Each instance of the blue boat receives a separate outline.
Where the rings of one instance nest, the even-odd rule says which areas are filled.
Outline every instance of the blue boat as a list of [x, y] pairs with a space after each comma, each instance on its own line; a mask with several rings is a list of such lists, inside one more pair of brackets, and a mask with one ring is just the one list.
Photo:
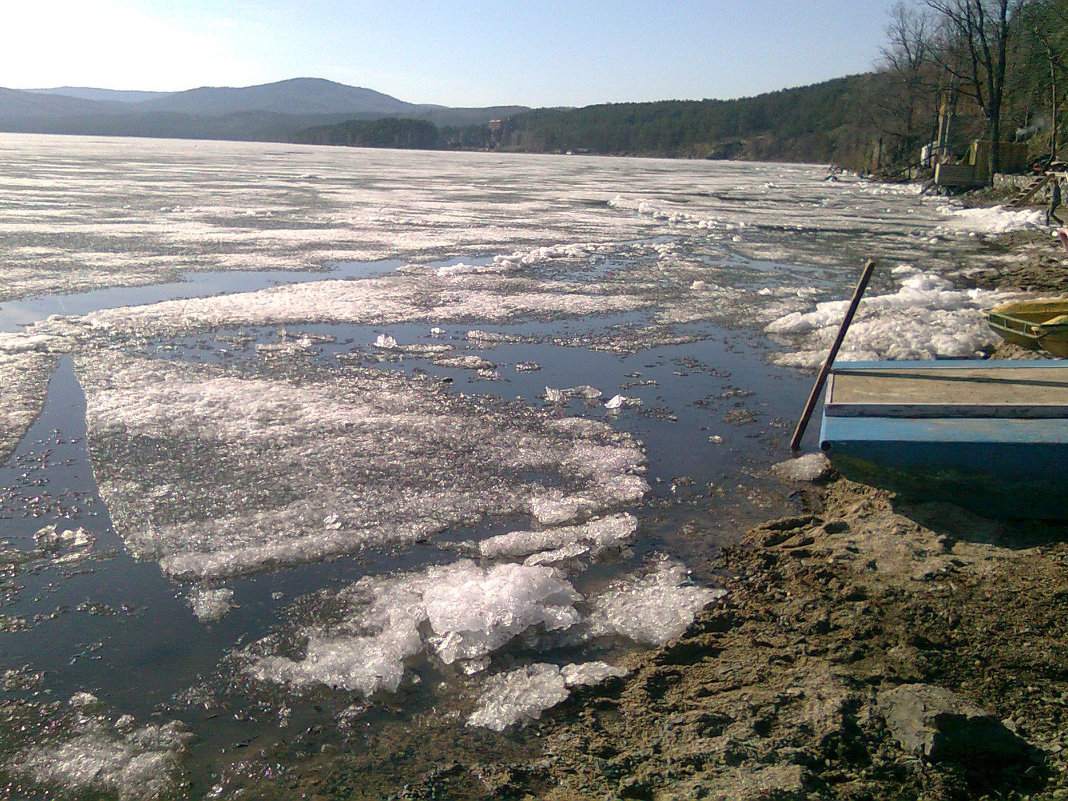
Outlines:
[[851, 480], [888, 489], [913, 499], [947, 501], [989, 516], [1012, 518], [1068, 519], [1068, 363], [1061, 361], [860, 362], [835, 364], [829, 378], [819, 445], [840, 473]]

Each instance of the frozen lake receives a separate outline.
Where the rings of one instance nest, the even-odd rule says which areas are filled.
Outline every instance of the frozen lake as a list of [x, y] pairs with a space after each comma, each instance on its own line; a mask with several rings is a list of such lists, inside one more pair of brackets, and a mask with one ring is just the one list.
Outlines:
[[799, 369], [818, 360], [864, 259], [883, 264], [845, 350], [858, 358], [971, 357], [992, 342], [979, 312], [1003, 296], [956, 287], [934, 273], [982, 247], [983, 231], [1038, 224], [1024, 212], [975, 214], [907, 187], [869, 183], [815, 166], [325, 149], [274, 145], [0, 135], [0, 676], [0, 779], [24, 799], [92, 791], [128, 798], [234, 798], [253, 785], [261, 797], [286, 797], [284, 776], [339, 748], [367, 750], [367, 786], [393, 787], [456, 750], [530, 748], [523, 726], [583, 687], [625, 674], [628, 655], [676, 637], [718, 592], [707, 559], [751, 523], [791, 510], [788, 492], [767, 470], [781, 458], [811, 378]]

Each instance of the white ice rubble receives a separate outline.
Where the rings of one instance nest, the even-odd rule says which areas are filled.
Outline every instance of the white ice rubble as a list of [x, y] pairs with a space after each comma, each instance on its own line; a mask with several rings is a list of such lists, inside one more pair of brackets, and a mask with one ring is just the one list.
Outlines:
[[937, 210], [946, 217], [946, 221], [936, 229], [936, 233], [961, 233], [973, 235], [997, 235], [1019, 230], [1034, 229], [1041, 229], [1046, 227], [1044, 211], [1039, 209], [1015, 209], [1003, 206], [968, 208], [960, 208], [946, 205]]
[[685, 566], [668, 559], [663, 559], [646, 575], [626, 577], [614, 583], [590, 600], [592, 610], [586, 623], [589, 637], [622, 636], [639, 643], [654, 646], [661, 645], [681, 635], [692, 622], [695, 615], [712, 601], [725, 594], [725, 590], [707, 588], [691, 584]]
[[[533, 635], [571, 645], [604, 637], [625, 637], [645, 645], [661, 645], [680, 635], [703, 607], [722, 593], [692, 584], [683, 565], [664, 558], [647, 571], [620, 580], [585, 599], [559, 570], [545, 566], [508, 563], [484, 566], [468, 560], [388, 577], [366, 577], [337, 595], [330, 623], [308, 626], [296, 632], [296, 640], [307, 642], [301, 657], [273, 654], [247, 656], [247, 671], [253, 678], [302, 690], [320, 684], [369, 696], [381, 690], [394, 692], [400, 687], [409, 660], [422, 654], [459, 668], [464, 675], [483, 674], [500, 648]], [[522, 691], [509, 689], [536, 679], [538, 693], [550, 692], [557, 701], [566, 697], [568, 687], [598, 682], [622, 672], [604, 664], [590, 663], [549, 670], [535, 665], [508, 678], [492, 677], [488, 680], [481, 714], [477, 712], [472, 725], [497, 725], [494, 721], [530, 716], [532, 708], [546, 708], [541, 699], [523, 707]], [[513, 702], [521, 708], [509, 712], [505, 707]]]
[[279, 656], [263, 656], [252, 662], [250, 671], [257, 679], [302, 687], [320, 683], [370, 696], [381, 688], [395, 693], [404, 674], [404, 660], [426, 649], [446, 664], [483, 658], [533, 626], [541, 626], [549, 632], [574, 626], [580, 617], [573, 604], [580, 598], [571, 585], [552, 568], [507, 564], [484, 568], [466, 559], [456, 563], [392, 577], [362, 579], [340, 596], [350, 609], [341, 626], [306, 630], [308, 644], [304, 658], [298, 661]]
[[[840, 358], [847, 361], [925, 359], [973, 357], [999, 340], [986, 324], [985, 311], [1016, 296], [1012, 293], [979, 289], [956, 289], [948, 279], [905, 265], [892, 271], [900, 286], [895, 293], [864, 296], [842, 347]], [[792, 350], [772, 355], [773, 362], [787, 366], [814, 368], [821, 364], [844, 316], [849, 301], [819, 302], [812, 311], [790, 313], [767, 325], [765, 330], [791, 345]]]

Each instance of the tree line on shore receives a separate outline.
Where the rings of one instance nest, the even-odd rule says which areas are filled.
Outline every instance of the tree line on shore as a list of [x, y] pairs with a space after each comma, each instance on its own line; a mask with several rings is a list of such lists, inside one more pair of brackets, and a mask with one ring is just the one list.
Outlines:
[[296, 140], [305, 143], [431, 149], [472, 149], [543, 153], [575, 153], [822, 162], [886, 174], [904, 173], [918, 163], [921, 147], [937, 138], [940, 111], [952, 110], [954, 139], [958, 146], [977, 138], [990, 142], [990, 174], [1000, 169], [1000, 143], [1027, 137], [1033, 155], [1055, 155], [1060, 143], [1058, 110], [1063, 104], [1068, 43], [1068, 0], [928, 0], [897, 3], [890, 12], [881, 59], [871, 72], [742, 99], [601, 104], [587, 107], [531, 110], [485, 124], [462, 126], [436, 126], [424, 120], [396, 118], [351, 121], [302, 131]]

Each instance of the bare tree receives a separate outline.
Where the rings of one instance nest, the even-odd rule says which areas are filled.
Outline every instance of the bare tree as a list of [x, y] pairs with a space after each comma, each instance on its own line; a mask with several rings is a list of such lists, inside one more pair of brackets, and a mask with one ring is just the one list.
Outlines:
[[933, 63], [934, 33], [935, 26], [929, 9], [907, 4], [900, 0], [891, 9], [887, 31], [888, 43], [882, 50], [880, 67], [888, 76], [883, 93], [876, 99], [875, 104], [878, 114], [876, 122], [880, 130], [893, 142], [889, 155], [893, 161], [908, 163], [915, 158], [920, 145], [930, 132], [925, 130], [930, 120], [927, 107], [932, 105], [933, 90], [931, 76]]
[[1008, 45], [1010, 34], [1010, 18], [1029, 0], [927, 0], [927, 6], [939, 16], [945, 26], [948, 47], [944, 61], [947, 67], [969, 90], [983, 114], [990, 143], [989, 178], [1000, 168], [1001, 115], [1006, 78]]

